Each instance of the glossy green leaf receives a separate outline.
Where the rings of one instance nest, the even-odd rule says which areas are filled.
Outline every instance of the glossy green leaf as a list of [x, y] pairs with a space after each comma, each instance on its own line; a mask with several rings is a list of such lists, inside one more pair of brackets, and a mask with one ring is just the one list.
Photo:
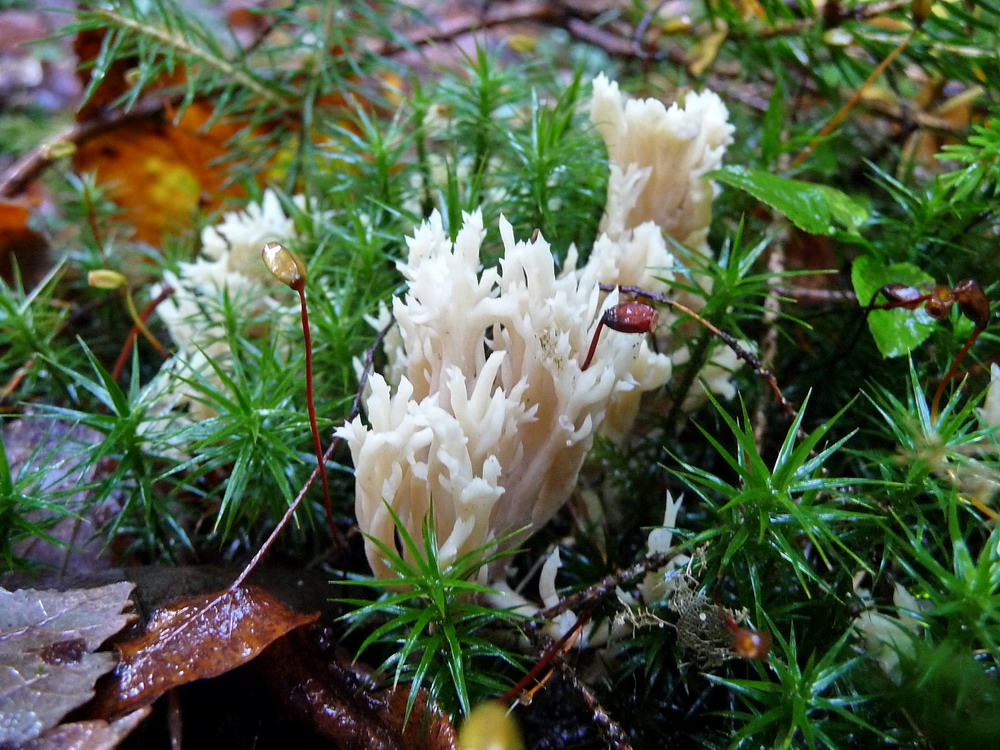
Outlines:
[[832, 235], [840, 228], [855, 235], [868, 218], [869, 212], [867, 205], [832, 187], [781, 177], [762, 170], [741, 166], [730, 166], [707, 173], [706, 177], [745, 191], [784, 215], [798, 227], [804, 231], [815, 234]]
[[[891, 310], [873, 310], [868, 317], [869, 328], [880, 351], [887, 358], [905, 355], [918, 346], [928, 337], [936, 324], [922, 309], [914, 311], [900, 308]], [[926, 288], [934, 283], [934, 279], [917, 266], [907, 263], [884, 264], [869, 256], [862, 256], [855, 261], [852, 267], [852, 282], [861, 307], [868, 307], [877, 291], [888, 283], [900, 283], [920, 288]], [[880, 294], [875, 303], [886, 301]]]

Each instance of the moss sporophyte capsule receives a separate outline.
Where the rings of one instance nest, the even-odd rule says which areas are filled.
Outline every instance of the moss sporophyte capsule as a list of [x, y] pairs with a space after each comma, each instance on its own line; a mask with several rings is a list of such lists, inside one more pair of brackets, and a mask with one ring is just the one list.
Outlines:
[[298, 255], [276, 242], [268, 242], [263, 246], [262, 257], [265, 264], [272, 274], [281, 282], [294, 289], [304, 284], [307, 273], [305, 264]]

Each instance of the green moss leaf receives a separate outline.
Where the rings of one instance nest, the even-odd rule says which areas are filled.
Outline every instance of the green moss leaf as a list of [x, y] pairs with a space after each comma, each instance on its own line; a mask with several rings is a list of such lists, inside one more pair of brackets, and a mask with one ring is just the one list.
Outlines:
[[[890, 358], [905, 355], [918, 346], [929, 336], [936, 322], [921, 310], [913, 311], [899, 308], [890, 310], [873, 310], [868, 317], [869, 327], [879, 349], [885, 357]], [[852, 283], [860, 304], [867, 308], [877, 291], [888, 283], [900, 283], [919, 288], [923, 288], [934, 284], [933, 278], [918, 267], [909, 263], [896, 263], [887, 265], [869, 256], [862, 256], [855, 261], [852, 267]], [[880, 296], [876, 303], [886, 301]]]
[[798, 227], [804, 231], [815, 234], [832, 235], [840, 227], [855, 236], [870, 214], [867, 205], [834, 188], [777, 176], [766, 171], [742, 166], [730, 166], [707, 173], [706, 177], [745, 191], [784, 215]]

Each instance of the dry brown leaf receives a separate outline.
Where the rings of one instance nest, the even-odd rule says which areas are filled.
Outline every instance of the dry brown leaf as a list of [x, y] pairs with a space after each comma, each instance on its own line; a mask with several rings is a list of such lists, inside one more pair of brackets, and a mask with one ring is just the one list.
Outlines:
[[120, 662], [114, 673], [114, 679], [100, 689], [93, 712], [100, 717], [110, 719], [150, 704], [166, 691], [194, 680], [217, 676], [251, 660], [270, 644], [294, 629], [314, 621], [318, 614], [304, 615], [290, 610], [263, 589], [249, 586], [175, 600], [157, 610], [148, 623], [145, 634], [129, 642], [118, 644]]

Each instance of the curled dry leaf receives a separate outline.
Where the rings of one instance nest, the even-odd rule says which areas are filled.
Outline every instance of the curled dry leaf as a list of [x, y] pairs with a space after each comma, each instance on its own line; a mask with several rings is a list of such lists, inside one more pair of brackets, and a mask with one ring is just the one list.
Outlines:
[[132, 616], [121, 612], [128, 605], [133, 583], [123, 582], [92, 589], [74, 589], [63, 592], [26, 589], [11, 592], [0, 588], [0, 746], [17, 745], [30, 741], [57, 724], [66, 713], [88, 701], [94, 695], [94, 684], [100, 676], [112, 669], [116, 660], [111, 653], [94, 653], [107, 638], [119, 631]]
[[254, 658], [266, 647], [292, 630], [315, 620], [318, 614], [304, 615], [289, 609], [263, 589], [249, 586], [178, 599], [159, 608], [148, 622], [145, 634], [131, 641], [118, 645], [120, 662], [114, 673], [114, 679], [100, 690], [94, 710], [97, 716], [109, 719], [150, 704], [166, 691], [194, 680], [218, 676]]
[[364, 750], [455, 750], [457, 746], [456, 732], [448, 717], [429, 704], [427, 694], [423, 689], [417, 694], [407, 721], [407, 708], [410, 692], [409, 686], [379, 688], [371, 674], [354, 663], [346, 653], [326, 640], [317, 641], [311, 634], [299, 630], [271, 646], [255, 664], [278, 699], [283, 701], [288, 709], [317, 732], [335, 743], [338, 748]]

